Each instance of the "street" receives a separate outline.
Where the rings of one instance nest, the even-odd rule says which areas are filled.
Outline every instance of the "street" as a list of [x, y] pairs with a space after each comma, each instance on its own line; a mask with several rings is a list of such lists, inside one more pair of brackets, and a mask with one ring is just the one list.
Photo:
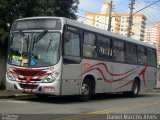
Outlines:
[[[141, 93], [139, 97], [135, 98], [127, 98], [120, 94], [100, 94], [93, 97], [90, 101], [86, 102], [79, 102], [76, 96], [58, 97], [52, 97], [42, 100], [40, 100], [34, 96], [26, 97], [15, 98], [5, 99], [0, 99], [0, 113], [5, 114], [41, 114], [39, 117], [42, 119], [42, 114], [45, 118], [51, 119], [49, 118], [54, 118], [53, 115], [57, 116], [57, 114], [61, 114], [63, 119], [66, 119], [65, 115], [63, 114], [75, 114], [70, 117], [72, 118], [66, 118], [68, 119], [80, 119], [81, 115], [79, 114], [82, 114], [87, 117], [96, 116], [94, 115], [103, 114], [113, 114], [117, 113], [122, 114], [149, 114], [147, 113], [153, 114], [160, 113], [160, 93], [156, 93], [146, 92], [145, 93]], [[49, 115], [46, 117], [46, 114], [53, 114], [51, 115], [53, 116]]]

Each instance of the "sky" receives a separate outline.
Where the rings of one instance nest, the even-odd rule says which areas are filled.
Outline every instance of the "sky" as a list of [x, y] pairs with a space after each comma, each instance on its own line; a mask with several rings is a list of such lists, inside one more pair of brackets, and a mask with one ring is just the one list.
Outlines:
[[[86, 18], [84, 18], [86, 13], [88, 12], [99, 13], [103, 2], [110, 2], [111, 0], [83, 0], [79, 0], [80, 3], [78, 7], [78, 11], [77, 15], [80, 16], [78, 20], [80, 21], [80, 22], [84, 20]], [[159, 22], [160, 22], [160, 1], [155, 4], [137, 13], [139, 13], [144, 14], [147, 18], [147, 24], [153, 24]], [[119, 14], [121, 13], [125, 13], [129, 14], [129, 5], [131, 1], [132, 0], [112, 0], [114, 5], [113, 8], [113, 13], [118, 13], [116, 14], [120, 13]], [[135, 0], [134, 8], [134, 12], [133, 13], [153, 3], [158, 0]]]

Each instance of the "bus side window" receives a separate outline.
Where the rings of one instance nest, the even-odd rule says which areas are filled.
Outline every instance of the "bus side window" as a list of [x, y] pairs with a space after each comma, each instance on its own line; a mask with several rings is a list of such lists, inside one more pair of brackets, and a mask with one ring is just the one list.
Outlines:
[[64, 55], [69, 56], [80, 57], [80, 36], [78, 34], [71, 32], [67, 32], [66, 36], [67, 35], [65, 38], [64, 47]]
[[136, 64], [137, 62], [137, 54], [136, 45], [134, 45], [130, 43], [126, 43], [126, 47], [127, 61], [128, 63], [132, 63]]
[[84, 37], [83, 50], [83, 54], [85, 57], [96, 58], [97, 56], [96, 48], [95, 43], [96, 38], [95, 34], [90, 33], [86, 32], [84, 32]]
[[125, 46], [124, 42], [116, 40], [114, 40], [113, 43], [113, 57], [115, 61], [124, 62], [125, 60], [125, 52], [124, 48]]
[[140, 64], [147, 65], [147, 55], [146, 48], [142, 46], [138, 46], [137, 48], [138, 52], [138, 63]]
[[155, 67], [157, 65], [156, 61], [157, 63], [156, 58], [156, 51], [152, 49], [148, 48], [147, 52], [148, 58], [148, 65]]
[[107, 59], [111, 58], [111, 43], [110, 38], [106, 37], [103, 37], [98, 35], [97, 40], [97, 47], [98, 57], [101, 58]]

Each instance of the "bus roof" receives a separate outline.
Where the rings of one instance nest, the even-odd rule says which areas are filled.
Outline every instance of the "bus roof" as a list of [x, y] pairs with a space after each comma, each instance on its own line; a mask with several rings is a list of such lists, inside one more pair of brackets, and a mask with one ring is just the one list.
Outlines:
[[87, 25], [83, 23], [81, 23], [75, 20], [70, 19], [63, 17], [51, 17], [45, 16], [47, 17], [31, 17], [19, 19], [15, 20], [17, 21], [22, 20], [37, 19], [48, 19], [46, 18], [51, 19], [56, 19], [54, 18], [61, 19], [63, 21], [62, 24], [66, 24], [80, 28], [85, 29], [89, 31], [90, 31], [102, 34], [113, 37], [119, 39], [130, 42], [137, 44], [138, 44], [149, 47], [157, 49], [156, 48], [156, 47], [155, 45], [146, 43], [142, 41], [133, 39], [128, 37], [113, 33], [109, 31], [104, 30], [91, 26]]

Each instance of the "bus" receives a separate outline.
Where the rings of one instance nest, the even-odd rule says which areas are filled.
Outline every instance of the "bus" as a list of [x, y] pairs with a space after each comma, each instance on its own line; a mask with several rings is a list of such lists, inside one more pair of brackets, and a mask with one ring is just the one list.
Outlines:
[[78, 95], [81, 101], [88, 101], [92, 95], [99, 93], [107, 93], [111, 92], [113, 93], [120, 92], [133, 97], [137, 97], [140, 91], [156, 87], [157, 79], [157, 62], [156, 47], [152, 45], [107, 31], [92, 27], [64, 17], [32, 17], [28, 18], [24, 18], [14, 21], [11, 27], [8, 51], [8, 57], [6, 77], [6, 89], [13, 91], [20, 91], [24, 93], [31, 93], [36, 95], [41, 98], [51, 95], [55, 96], [72, 95]]

